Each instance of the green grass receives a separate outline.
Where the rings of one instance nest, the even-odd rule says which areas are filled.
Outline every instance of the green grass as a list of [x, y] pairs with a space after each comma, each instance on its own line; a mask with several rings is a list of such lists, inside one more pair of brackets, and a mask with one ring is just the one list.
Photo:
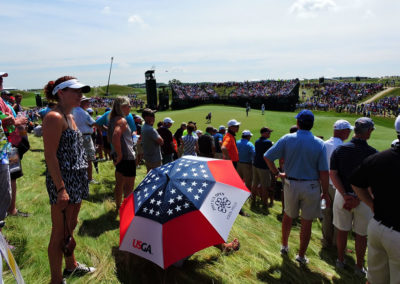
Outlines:
[[386, 93], [384, 97], [391, 97], [400, 96], [400, 88], [396, 87], [398, 88], [395, 88]]
[[[279, 254], [281, 229], [279, 220], [281, 211], [280, 202], [276, 202], [274, 207], [268, 211], [261, 209], [251, 210], [246, 202], [244, 209], [250, 214], [249, 218], [239, 216], [235, 222], [229, 238], [237, 237], [241, 242], [241, 249], [231, 255], [224, 256], [215, 248], [211, 247], [194, 254], [182, 268], [171, 267], [165, 271], [153, 264], [138, 257], [118, 251], [119, 233], [119, 223], [114, 214], [115, 207], [113, 199], [114, 175], [114, 167], [110, 162], [99, 163], [100, 174], [94, 174], [95, 179], [100, 180], [100, 185], [90, 185], [90, 198], [83, 202], [75, 235], [77, 242], [76, 254], [78, 261], [98, 267], [96, 273], [82, 278], [73, 278], [68, 283], [249, 283], [362, 283], [366, 282], [354, 277], [349, 269], [338, 275], [334, 268], [336, 252], [331, 250], [322, 250], [320, 245], [321, 225], [318, 219], [313, 225], [313, 232], [307, 255], [311, 260], [307, 269], [301, 268], [293, 260], [299, 245], [299, 226], [295, 224], [289, 241], [292, 249], [288, 259], [282, 259]], [[23, 160], [24, 176], [17, 180], [18, 188], [17, 208], [32, 214], [29, 218], [7, 217], [7, 224], [3, 231], [10, 243], [16, 246], [14, 254], [27, 283], [49, 283], [50, 277], [47, 249], [51, 228], [49, 201], [45, 186], [43, 148], [42, 139], [30, 136], [31, 150], [26, 153]], [[176, 121], [172, 130], [176, 129], [182, 121], [195, 120], [202, 131], [206, 128], [205, 117], [210, 110], [213, 114], [212, 125], [217, 127], [232, 118], [242, 122], [240, 130], [249, 129], [254, 133], [253, 142], [258, 136], [258, 130], [263, 124], [274, 129], [271, 139], [275, 141], [295, 123], [294, 113], [267, 111], [263, 117], [259, 110], [251, 110], [247, 118], [243, 108], [210, 105], [180, 111], [160, 112], [156, 114], [157, 121], [169, 115]], [[376, 125], [370, 144], [380, 150], [388, 148], [394, 137], [393, 120], [383, 119], [375, 119]], [[312, 133], [330, 138], [333, 122], [340, 117], [345, 118], [353, 123], [356, 117], [322, 112], [316, 114], [316, 126]], [[145, 177], [145, 171], [143, 165], [137, 172], [136, 185]], [[6, 283], [13, 283], [11, 274], [7, 269], [4, 273]], [[348, 264], [354, 265], [354, 252], [347, 257]], [[349, 248], [354, 249], [354, 240], [349, 238]]]

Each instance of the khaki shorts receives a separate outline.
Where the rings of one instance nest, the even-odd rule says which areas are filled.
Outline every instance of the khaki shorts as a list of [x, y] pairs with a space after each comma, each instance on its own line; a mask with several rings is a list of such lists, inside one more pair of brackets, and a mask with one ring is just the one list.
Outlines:
[[333, 204], [333, 223], [335, 227], [342, 231], [349, 231], [352, 229], [357, 234], [361, 236], [366, 236], [367, 232], [368, 224], [372, 217], [373, 217], [373, 213], [369, 207], [365, 203], [361, 202], [357, 207], [349, 211], [343, 208], [345, 202], [343, 196], [337, 190], [336, 192]]
[[320, 181], [298, 181], [290, 180], [286, 177], [284, 184], [284, 200], [285, 212], [289, 217], [293, 219], [299, 217], [299, 210], [301, 210], [301, 217], [306, 220], [312, 220], [321, 216], [321, 210], [320, 206], [321, 198]]
[[252, 187], [257, 186], [260, 184], [263, 189], [269, 189], [270, 186], [271, 188], [271, 175], [269, 170], [268, 169], [264, 169], [258, 168], [253, 166], [253, 182]]
[[239, 175], [244, 181], [247, 187], [250, 189], [252, 184], [251, 182], [252, 180], [252, 166], [253, 165], [249, 164], [238, 162], [237, 167], [236, 169]]
[[161, 166], [162, 165], [162, 161], [153, 162], [149, 162], [145, 161], [145, 163], [147, 170], [153, 169]]
[[391, 229], [372, 218], [369, 223], [368, 228], [368, 269], [367, 278], [370, 283], [384, 284], [385, 283], [400, 283], [400, 232]]
[[83, 145], [87, 158], [88, 161], [92, 161], [95, 160], [95, 149], [91, 135], [83, 135]]

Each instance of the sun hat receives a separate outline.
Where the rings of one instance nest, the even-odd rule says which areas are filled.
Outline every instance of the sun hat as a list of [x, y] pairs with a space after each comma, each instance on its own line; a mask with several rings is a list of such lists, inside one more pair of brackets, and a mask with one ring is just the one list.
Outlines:
[[358, 130], [361, 129], [375, 129], [374, 124], [374, 123], [371, 118], [365, 117], [360, 117], [362, 118], [358, 118], [355, 122], [355, 127], [353, 128]]
[[309, 110], [305, 109], [301, 111], [294, 117], [298, 120], [303, 121], [314, 121], [314, 116], [312, 112]]
[[253, 136], [253, 135], [250, 130], [243, 130], [242, 132], [242, 136]]
[[342, 120], [338, 120], [334, 123], [333, 128], [334, 126], [334, 130], [343, 130], [348, 129], [353, 130], [354, 127], [346, 120], [344, 120], [340, 119]]
[[169, 117], [165, 117], [167, 118], [164, 118], [163, 122], [166, 123], [171, 123], [171, 124], [175, 122]]
[[55, 95], [58, 91], [66, 88], [77, 89], [81, 89], [82, 91], [82, 93], [86, 93], [90, 92], [90, 88], [91, 89], [89, 85], [85, 85], [80, 82], [76, 79], [72, 79], [65, 81], [55, 86], [52, 92], [53, 95]]
[[230, 120], [229, 120], [227, 124], [229, 126], [227, 127], [235, 126], [239, 126], [240, 124], [240, 122], [239, 122], [234, 119]]

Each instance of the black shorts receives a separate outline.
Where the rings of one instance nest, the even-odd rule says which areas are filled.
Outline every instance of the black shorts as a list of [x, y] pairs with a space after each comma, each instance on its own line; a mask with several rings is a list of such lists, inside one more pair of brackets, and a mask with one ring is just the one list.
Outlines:
[[135, 177], [136, 175], [136, 164], [135, 160], [123, 160], [116, 165], [116, 171], [120, 173], [125, 177]]
[[111, 146], [109, 142], [108, 143], [108, 139], [107, 136], [103, 136], [103, 148], [109, 150], [111, 150]]

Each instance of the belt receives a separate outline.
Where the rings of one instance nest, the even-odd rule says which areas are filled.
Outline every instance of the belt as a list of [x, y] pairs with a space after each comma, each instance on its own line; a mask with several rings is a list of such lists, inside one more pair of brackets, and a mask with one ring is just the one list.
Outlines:
[[398, 232], [400, 232], [400, 225], [393, 225], [389, 222], [381, 220], [379, 220], [381, 219], [374, 216], [374, 219], [380, 223], [381, 224]]
[[252, 165], [252, 163], [250, 162], [240, 162], [239, 160], [239, 163]]
[[301, 181], [319, 181], [317, 180], [303, 179], [299, 179], [291, 177], [287, 177], [288, 180]]

